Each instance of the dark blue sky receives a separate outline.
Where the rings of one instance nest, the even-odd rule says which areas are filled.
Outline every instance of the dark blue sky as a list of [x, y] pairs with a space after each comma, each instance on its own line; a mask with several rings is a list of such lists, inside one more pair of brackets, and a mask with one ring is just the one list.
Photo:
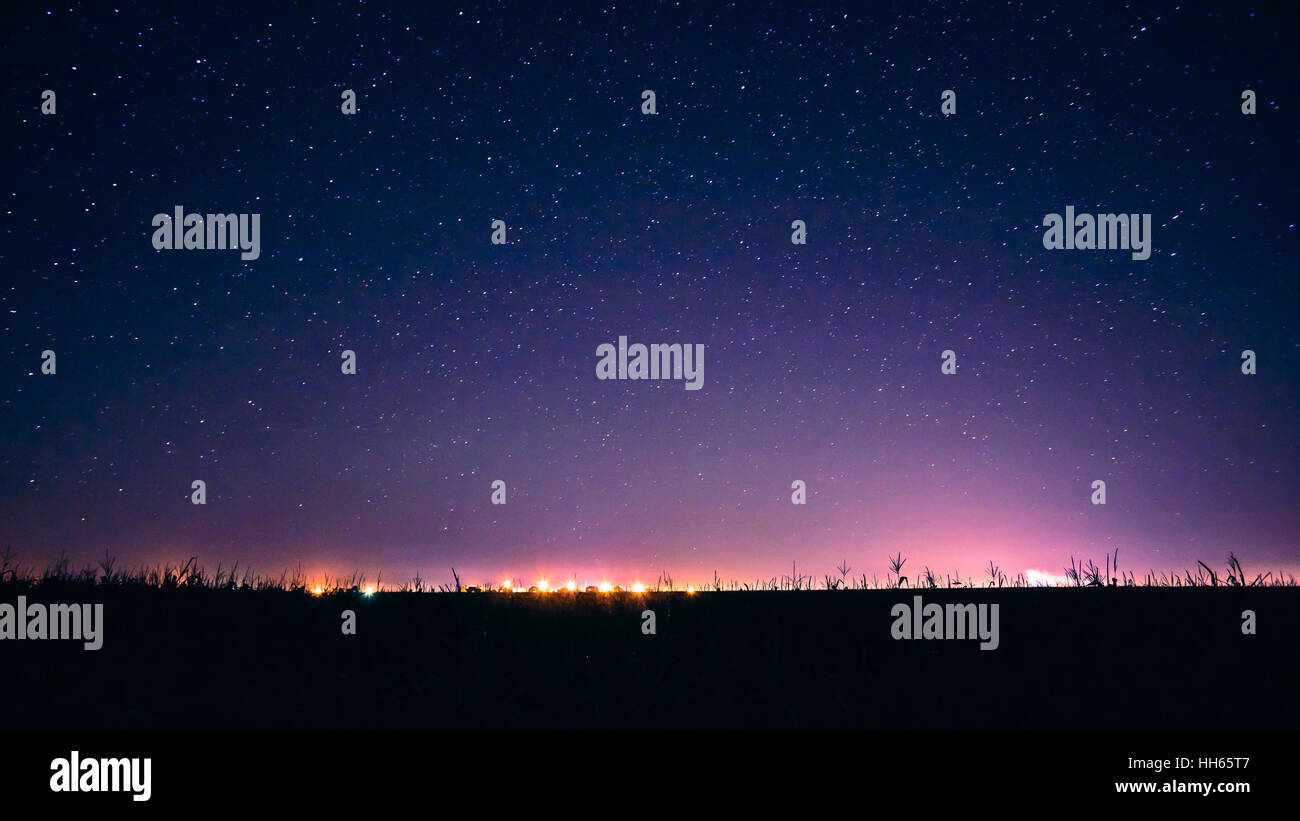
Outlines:
[[[991, 558], [1007, 570], [1058, 573], [1071, 555], [1097, 558], [1118, 547], [1123, 568], [1181, 569], [1236, 553], [1249, 570], [1300, 567], [1295, 313], [1296, 25], [1274, 8], [1146, 11], [1117, 4], [800, 8], [796, 4], [504, 6], [437, 4], [384, 12], [374, 5], [269, 4], [254, 11], [26, 6], [5, 29], [3, 239], [0, 539], [29, 562], [117, 553], [125, 564], [200, 557], [206, 563], [435, 575], [454, 564], [465, 578], [650, 580], [665, 568], [681, 579], [772, 577], [797, 561], [819, 577], [840, 560], [884, 576], [886, 554], [902, 551], [914, 565], [977, 575]], [[150, 219], [181, 204], [190, 212], [261, 213], [261, 258], [224, 251], [154, 251]], [[705, 385], [596, 380], [596, 348], [618, 339], [705, 345]], [[1153, 252], [1044, 250], [1042, 217], [1072, 205], [1081, 212], [1151, 213]], [[207, 481], [208, 505], [189, 504], [191, 480]], [[508, 504], [489, 504], [491, 480], [507, 481]], [[1105, 507], [1088, 502], [1093, 479], [1109, 483]], [[508, 223], [508, 245], [489, 244], [492, 220]], [[340, 374], [341, 350], [358, 352], [358, 374]], [[792, 480], [808, 482], [808, 505], [790, 504]], [[57, 91], [57, 115], [38, 113], [44, 88]], [[42, 350], [58, 353], [57, 375], [39, 374]], [[790, 244], [793, 219], [807, 221], [808, 245]], [[957, 91], [957, 115], [940, 115], [942, 90]], [[1256, 350], [1259, 373], [1240, 374], [1240, 353]], [[957, 352], [958, 374], [940, 375], [942, 350]], [[340, 93], [357, 90], [358, 114], [342, 115]], [[1258, 115], [1240, 113], [1244, 88], [1258, 94]], [[658, 114], [640, 114], [642, 90], [656, 91]]]

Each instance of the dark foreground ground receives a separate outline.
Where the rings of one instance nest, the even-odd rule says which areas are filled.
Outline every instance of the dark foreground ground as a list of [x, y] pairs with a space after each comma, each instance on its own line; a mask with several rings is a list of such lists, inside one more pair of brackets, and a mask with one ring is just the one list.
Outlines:
[[[938, 590], [921, 592], [925, 602], [999, 602], [1000, 647], [982, 652], [974, 641], [897, 641], [890, 638], [891, 606], [911, 601], [915, 591], [831, 591], [581, 595], [403, 594], [311, 596], [282, 592], [46, 586], [33, 590], [0, 585], [0, 602], [104, 602], [104, 649], [87, 653], [78, 642], [0, 641], [0, 729], [449, 729], [726, 728], [1239, 730], [1300, 728], [1294, 700], [1300, 686], [1300, 588], [1173, 588]], [[357, 636], [342, 636], [340, 615], [346, 608], [357, 612]], [[1242, 635], [1242, 610], [1256, 611], [1257, 635]], [[643, 635], [641, 611], [656, 612], [657, 635]]]

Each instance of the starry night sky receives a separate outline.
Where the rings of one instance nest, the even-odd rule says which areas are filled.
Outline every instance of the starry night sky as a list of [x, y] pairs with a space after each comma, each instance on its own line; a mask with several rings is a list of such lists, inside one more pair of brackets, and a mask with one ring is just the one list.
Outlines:
[[[1295, 270], [1296, 25], [1274, 6], [1147, 12], [1116, 4], [864, 5], [822, 10], [775, 4], [495, 5], [259, 5], [251, 12], [192, 4], [171, 9], [22, 6], [3, 29], [5, 101], [0, 369], [0, 541], [30, 564], [67, 554], [79, 565], [113, 551], [123, 565], [183, 560], [375, 575], [500, 580], [652, 581], [664, 569], [681, 582], [811, 572], [886, 573], [888, 553], [910, 558], [904, 572], [1048, 571], [1119, 548], [1122, 569], [1182, 570], [1235, 552], [1250, 573], [1300, 566]], [[1154, 252], [1143, 262], [1124, 251], [1045, 251], [1041, 219], [1070, 205], [1087, 212], [1152, 213]], [[249, 262], [230, 251], [154, 251], [150, 219], [179, 205], [192, 212], [261, 213], [261, 258]], [[705, 386], [596, 379], [597, 345], [628, 341], [705, 344]], [[207, 481], [208, 505], [189, 504], [191, 480]], [[491, 480], [507, 481], [508, 505], [490, 505]], [[507, 222], [509, 245], [489, 244], [492, 220]], [[357, 351], [358, 375], [340, 374], [341, 350]], [[940, 115], [942, 90], [957, 91], [957, 116]], [[57, 115], [38, 113], [44, 88], [57, 91]], [[1089, 504], [1094, 478], [1108, 482], [1106, 506]], [[790, 244], [792, 220], [807, 221], [808, 245]], [[792, 480], [808, 482], [808, 505], [791, 505]], [[1244, 88], [1258, 93], [1258, 115], [1241, 115]], [[45, 348], [57, 352], [58, 375], [39, 373]], [[940, 374], [942, 350], [957, 352], [957, 375]], [[1257, 351], [1259, 374], [1240, 373], [1245, 348]], [[656, 91], [658, 114], [641, 115], [642, 90]], [[359, 94], [355, 117], [339, 112], [346, 88]]]

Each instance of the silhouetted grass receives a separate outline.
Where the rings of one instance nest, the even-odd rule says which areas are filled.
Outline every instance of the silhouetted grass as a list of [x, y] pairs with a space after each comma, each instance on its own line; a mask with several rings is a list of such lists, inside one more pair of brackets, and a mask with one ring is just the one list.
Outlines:
[[[449, 583], [431, 584], [420, 575], [385, 592], [381, 573], [374, 584], [367, 584], [365, 575], [357, 572], [310, 581], [300, 566], [274, 574], [257, 573], [250, 567], [218, 565], [211, 573], [192, 555], [184, 563], [119, 568], [116, 558], [107, 553], [96, 565], [75, 569], [65, 554], [41, 568], [19, 563], [11, 546], [0, 552], [0, 583], [26, 589], [43, 586], [72, 584], [127, 588], [257, 591], [274, 590], [320, 596], [348, 593], [400, 592], [405, 593], [507, 592], [522, 593], [531, 590], [527, 585], [502, 586], [489, 582], [465, 585], [453, 567]], [[1100, 567], [1091, 558], [1081, 562], [1071, 556], [1069, 567], [1064, 568], [1064, 584], [1031, 583], [1022, 572], [1010, 579], [993, 561], [989, 561], [987, 587], [1241, 587], [1245, 586], [1294, 587], [1298, 583], [1295, 575], [1271, 571], [1257, 574], [1249, 582], [1239, 559], [1231, 551], [1228, 555], [1226, 579], [1201, 560], [1194, 571], [1157, 572], [1151, 568], [1141, 582], [1131, 573], [1118, 570], [1118, 548]], [[846, 559], [817, 586], [813, 575], [801, 573], [793, 561], [790, 574], [747, 582], [723, 581], [714, 570], [712, 581], [676, 587], [670, 572], [662, 570], [655, 584], [645, 586], [646, 592], [701, 591], [779, 591], [898, 589], [911, 587], [902, 570], [908, 559], [899, 554], [887, 557], [888, 569], [883, 584], [874, 573], [869, 582], [865, 574], [849, 579], [850, 568]], [[973, 578], [946, 574], [942, 580], [927, 566], [915, 585], [920, 589], [981, 587]], [[561, 581], [553, 585], [550, 595], [589, 594], [583, 586], [568, 592]], [[614, 587], [608, 592], [622, 592], [622, 587]]]

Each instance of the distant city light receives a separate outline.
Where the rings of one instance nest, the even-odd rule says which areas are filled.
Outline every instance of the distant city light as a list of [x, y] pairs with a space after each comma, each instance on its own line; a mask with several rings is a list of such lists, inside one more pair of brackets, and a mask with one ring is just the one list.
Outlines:
[[[502, 581], [496, 591], [514, 593], [530, 592], [535, 593], [576, 593], [585, 592], [614, 593], [629, 592], [636, 594], [645, 594], [652, 592], [652, 588], [641, 582], [636, 582], [627, 588], [619, 587], [606, 579], [594, 585], [580, 585], [576, 579], [571, 579], [560, 585], [552, 585], [548, 579], [542, 578], [530, 587], [517, 586], [509, 579]], [[696, 586], [690, 586], [678, 589], [692, 596], [698, 592]], [[372, 586], [365, 589], [365, 595], [371, 595], [377, 590]], [[312, 592], [315, 596], [324, 593], [323, 588], [317, 587]], [[494, 589], [486, 586], [481, 589], [490, 592]]]

